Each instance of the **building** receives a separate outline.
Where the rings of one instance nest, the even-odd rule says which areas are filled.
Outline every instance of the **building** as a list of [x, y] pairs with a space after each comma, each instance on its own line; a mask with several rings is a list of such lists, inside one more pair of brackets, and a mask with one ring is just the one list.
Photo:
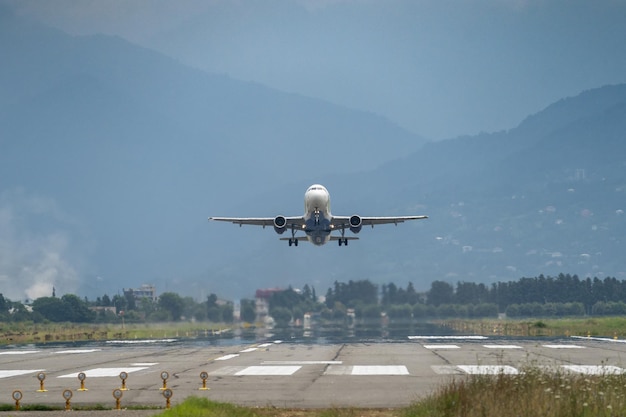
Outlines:
[[276, 293], [284, 291], [283, 289], [277, 288], [271, 289], [257, 289], [255, 295], [255, 302], [256, 318], [258, 322], [264, 322], [269, 316], [269, 302], [272, 295]]
[[133, 296], [137, 301], [144, 298], [148, 298], [155, 302], [156, 302], [158, 298], [157, 295], [155, 286], [147, 284], [143, 284], [140, 288], [136, 289], [123, 289], [124, 297]]

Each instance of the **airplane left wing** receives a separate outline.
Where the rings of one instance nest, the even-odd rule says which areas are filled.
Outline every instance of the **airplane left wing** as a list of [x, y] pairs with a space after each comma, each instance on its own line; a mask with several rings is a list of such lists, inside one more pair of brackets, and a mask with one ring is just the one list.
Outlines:
[[241, 218], [219, 217], [209, 217], [209, 220], [215, 221], [219, 221], [230, 222], [234, 224], [245, 225], [253, 225], [260, 226], [264, 227], [269, 226], [273, 227], [278, 219], [285, 221], [285, 228], [290, 229], [294, 228], [299, 229], [304, 225], [304, 218], [300, 216], [301, 217], [290, 217], [276, 216], [278, 217], [248, 218]]
[[396, 224], [411, 220], [427, 219], [429, 217], [425, 215], [419, 215], [417, 216], [410, 216], [388, 217], [380, 217], [340, 216], [333, 217], [331, 223], [332, 227], [336, 229], [345, 229], [353, 226], [352, 222], [358, 223], [360, 218], [360, 225], [365, 226], [371, 226], [385, 224]]

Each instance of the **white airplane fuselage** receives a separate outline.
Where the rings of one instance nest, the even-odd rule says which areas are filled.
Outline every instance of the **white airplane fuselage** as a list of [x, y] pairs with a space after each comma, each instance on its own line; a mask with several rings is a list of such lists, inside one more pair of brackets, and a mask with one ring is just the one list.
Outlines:
[[331, 224], [332, 216], [330, 210], [330, 197], [329, 193], [325, 187], [318, 184], [314, 184], [307, 189], [304, 196], [304, 218], [305, 222], [304, 231], [309, 241], [318, 246], [327, 243], [330, 239], [333, 228]]

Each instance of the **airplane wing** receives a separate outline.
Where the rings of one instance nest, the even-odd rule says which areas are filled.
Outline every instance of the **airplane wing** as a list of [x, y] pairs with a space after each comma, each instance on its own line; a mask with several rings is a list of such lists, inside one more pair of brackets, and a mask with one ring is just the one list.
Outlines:
[[[425, 215], [419, 215], [417, 216], [410, 216], [388, 217], [360, 217], [361, 225], [366, 226], [371, 226], [385, 224], [396, 224], [411, 220], [425, 219], [429, 217]], [[335, 216], [332, 218], [331, 225], [336, 229], [345, 229], [351, 227], [350, 222], [351, 216]]]
[[[216, 221], [230, 222], [230, 223], [242, 225], [252, 225], [261, 226], [265, 228], [266, 226], [273, 227], [274, 225], [275, 217], [255, 218], [241, 218], [219, 217], [209, 217], [209, 220]], [[288, 229], [294, 228], [301, 229], [305, 222], [303, 216], [297, 217], [285, 217], [286, 223], [285, 227]]]

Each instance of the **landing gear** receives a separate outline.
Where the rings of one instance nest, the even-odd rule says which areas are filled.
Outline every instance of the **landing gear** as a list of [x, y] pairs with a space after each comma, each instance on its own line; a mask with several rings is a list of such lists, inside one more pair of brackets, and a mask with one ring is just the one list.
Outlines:
[[295, 236], [296, 229], [293, 227], [292, 226], [291, 231], [292, 237], [288, 240], [290, 248], [292, 245], [297, 246], [298, 246], [298, 240]]
[[341, 238], [338, 239], [338, 245], [341, 246], [342, 246], [342, 244], [346, 246], [348, 245], [348, 240], [349, 239], [345, 238], [345, 230], [343, 227], [341, 230]]

